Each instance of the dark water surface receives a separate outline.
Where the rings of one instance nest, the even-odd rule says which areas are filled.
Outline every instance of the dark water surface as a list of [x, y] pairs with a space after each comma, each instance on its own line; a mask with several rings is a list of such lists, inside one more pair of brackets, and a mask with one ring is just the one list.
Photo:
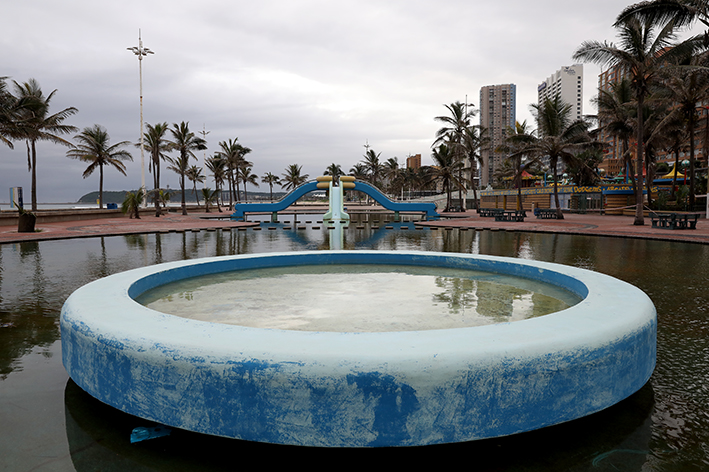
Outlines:
[[304, 459], [311, 468], [315, 461], [323, 467], [342, 467], [342, 460], [395, 459], [398, 467], [416, 465], [424, 458], [435, 458], [437, 467], [460, 467], [459, 459], [467, 470], [522, 471], [709, 471], [709, 246], [644, 240], [507, 232], [447, 230], [414, 230], [413, 225], [388, 223], [395, 229], [344, 229], [342, 249], [418, 250], [489, 254], [555, 262], [600, 271], [641, 287], [651, 298], [658, 309], [658, 356], [656, 369], [649, 383], [634, 396], [602, 412], [573, 422], [511, 437], [459, 444], [413, 448], [333, 450], [266, 445], [214, 437], [176, 430], [170, 436], [130, 445], [131, 429], [150, 424], [106, 406], [84, 393], [68, 377], [61, 363], [59, 315], [63, 302], [73, 290], [97, 278], [136, 267], [169, 261], [221, 255], [298, 250], [325, 250], [331, 247], [327, 229], [284, 230], [281, 225], [275, 230], [224, 231], [132, 236], [0, 245], [0, 470], [20, 471], [39, 470], [236, 470], [246, 466], [248, 458], [256, 457], [260, 464], [297, 466]]

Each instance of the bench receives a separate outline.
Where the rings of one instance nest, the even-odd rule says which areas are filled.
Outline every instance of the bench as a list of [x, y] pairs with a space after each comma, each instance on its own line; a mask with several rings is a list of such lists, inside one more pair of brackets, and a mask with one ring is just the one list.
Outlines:
[[524, 222], [524, 218], [526, 217], [526, 211], [504, 211], [500, 213], [495, 215], [495, 221], [503, 221], [520, 222]]
[[480, 208], [479, 213], [480, 217], [493, 217], [499, 214], [501, 214], [506, 210], [495, 208]]
[[700, 215], [696, 213], [656, 213], [650, 215], [651, 219], [652, 227], [657, 228], [662, 228], [675, 230], [676, 229], [696, 229], [697, 222]]
[[536, 208], [534, 211], [535, 216], [539, 219], [556, 219], [558, 218], [557, 211], [556, 209], [548, 209]]

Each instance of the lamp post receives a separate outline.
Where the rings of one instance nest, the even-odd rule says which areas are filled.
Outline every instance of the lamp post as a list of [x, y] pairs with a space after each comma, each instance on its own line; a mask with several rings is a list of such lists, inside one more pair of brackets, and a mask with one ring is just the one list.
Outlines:
[[[207, 189], [205, 188], [207, 187], [206, 168], [206, 147], [204, 152], [203, 159], [203, 168], [205, 172], [205, 178], [203, 184], [203, 188]], [[199, 132], [202, 136], [206, 145], [206, 137], [210, 132], [211, 131], [206, 131], [206, 124], [203, 124], [203, 131]]]
[[140, 140], [141, 162], [141, 188], [144, 198], [142, 205], [143, 207], [147, 207], [147, 203], [145, 182], [144, 161], [144, 144], [143, 121], [143, 98], [142, 75], [142, 62], [143, 56], [150, 54], [154, 54], [153, 51], [143, 47], [141, 32], [139, 28], [139, 45], [136, 47], [130, 47], [126, 49], [138, 56], [139, 64], [140, 92]]

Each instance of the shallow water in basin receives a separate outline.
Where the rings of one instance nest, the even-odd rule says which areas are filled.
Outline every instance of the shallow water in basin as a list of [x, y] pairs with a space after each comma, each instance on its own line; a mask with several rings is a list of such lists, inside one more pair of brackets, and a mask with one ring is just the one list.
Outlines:
[[196, 320], [253, 327], [307, 331], [369, 332], [404, 331], [460, 328], [523, 320], [563, 310], [581, 300], [567, 291], [546, 283], [506, 275], [467, 270], [406, 266], [349, 264], [337, 266], [300, 266], [237, 271], [188, 279], [159, 287], [142, 295], [137, 301], [157, 311]]

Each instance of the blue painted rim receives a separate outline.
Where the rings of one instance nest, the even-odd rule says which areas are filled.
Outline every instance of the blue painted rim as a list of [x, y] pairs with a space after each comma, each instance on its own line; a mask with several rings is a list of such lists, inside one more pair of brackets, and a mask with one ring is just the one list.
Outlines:
[[[603, 274], [556, 264], [489, 256], [424, 252], [355, 251], [324, 251], [232, 256], [175, 262], [132, 270], [94, 281], [73, 293], [63, 307], [61, 317], [63, 363], [72, 379], [92, 396], [127, 413], [168, 425], [203, 433], [271, 443], [335, 447], [365, 447], [419, 445], [456, 442], [514, 434], [568, 421], [602, 410], [631, 395], [647, 382], [656, 364], [656, 311], [650, 299], [638, 288]], [[516, 275], [559, 285], [583, 297], [583, 301], [569, 309], [539, 318], [480, 327], [402, 332], [359, 333], [305, 332], [241, 327], [190, 320], [155, 312], [132, 300], [151, 288], [181, 279], [225, 271], [281, 266], [348, 263], [414, 265], [461, 268]]]

